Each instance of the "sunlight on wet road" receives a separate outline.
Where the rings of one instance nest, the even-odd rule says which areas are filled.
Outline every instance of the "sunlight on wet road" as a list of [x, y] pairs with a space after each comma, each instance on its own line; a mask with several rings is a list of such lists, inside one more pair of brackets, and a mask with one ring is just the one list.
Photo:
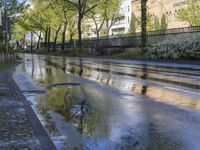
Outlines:
[[[27, 54], [23, 56], [24, 62], [17, 67], [13, 75], [44, 126], [56, 145], [58, 149], [103, 150], [200, 150], [200, 65], [178, 65], [167, 63], [159, 63], [132, 61], [102, 60], [55, 57], [48, 57], [36, 55], [29, 55]], [[76, 83], [75, 86], [64, 83]], [[53, 85], [50, 89], [48, 85]]]

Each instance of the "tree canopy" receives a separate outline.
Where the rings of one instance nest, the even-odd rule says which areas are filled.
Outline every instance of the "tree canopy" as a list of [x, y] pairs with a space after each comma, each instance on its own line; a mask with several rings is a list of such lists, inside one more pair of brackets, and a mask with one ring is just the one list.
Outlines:
[[[41, 36], [44, 41], [46, 48], [44, 48], [49, 50], [48, 46], [50, 42], [54, 42], [54, 45], [58, 41], [63, 43], [60, 49], [64, 50], [66, 38], [69, 38], [71, 42], [75, 37], [78, 37], [79, 45], [80, 47], [82, 44], [82, 37], [85, 31], [85, 27], [87, 26], [84, 22], [84, 20], [88, 19], [92, 22], [96, 23], [96, 30], [98, 34], [98, 38], [101, 30], [105, 29], [107, 36], [110, 29], [116, 21], [116, 19], [119, 15], [121, 0], [98, 0], [100, 1], [92, 0], [32, 0], [30, 6], [27, 10], [20, 13], [19, 17], [16, 21], [14, 27], [14, 33], [21, 32], [19, 33], [25, 35], [29, 33], [33, 33], [37, 35], [40, 40]], [[23, 35], [19, 35], [15, 37], [23, 37]], [[97, 19], [100, 15], [100, 19]]]
[[11, 18], [13, 19], [19, 16], [19, 14], [23, 12], [28, 6], [28, 5], [25, 0], [22, 2], [21, 3], [17, 0], [0, 0], [0, 4], [1, 10], [3, 10], [4, 15], [6, 12], [6, 16]]
[[182, 8], [178, 13], [177, 16], [180, 21], [182, 21], [186, 22], [190, 24], [190, 26], [196, 26], [200, 25], [200, 4], [198, 0], [189, 0], [189, 3], [187, 7], [186, 8]]

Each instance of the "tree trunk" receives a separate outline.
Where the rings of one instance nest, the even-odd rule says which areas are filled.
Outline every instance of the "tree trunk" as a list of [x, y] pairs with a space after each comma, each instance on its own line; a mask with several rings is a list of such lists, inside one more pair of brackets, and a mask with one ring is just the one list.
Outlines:
[[146, 36], [147, 32], [147, 0], [141, 0], [141, 46], [144, 48], [146, 48], [147, 42], [147, 34]]
[[45, 52], [47, 49], [47, 45], [48, 33], [48, 26], [45, 31], [45, 46], [44, 44], [45, 48], [44, 46]]
[[97, 38], [98, 40], [100, 37], [100, 33], [98, 29], [96, 30]]
[[83, 47], [82, 46], [82, 27], [81, 29], [82, 21], [82, 17], [83, 16], [79, 15], [78, 22], [78, 39], [79, 37], [78, 44], [79, 48]]
[[37, 48], [36, 46], [37, 51], [40, 47], [41, 34], [41, 30], [38, 37]]
[[31, 31], [31, 52], [33, 52], [33, 33]]
[[[95, 25], [96, 31], [97, 36], [96, 36], [98, 40], [100, 37], [100, 27], [99, 29], [98, 24], [94, 16], [93, 16], [93, 20]], [[96, 14], [92, 14], [94, 15]]]
[[50, 44], [51, 38], [51, 28], [49, 26], [48, 31], [48, 46], [47, 51], [50, 52], [51, 42]]
[[62, 42], [61, 51], [64, 52], [65, 48], [65, 44], [66, 36], [67, 24], [65, 24], [64, 27], [62, 35]]
[[60, 25], [55, 34], [55, 35], [53, 48], [53, 52], [57, 51], [56, 50], [56, 46], [59, 30], [60, 32], [61, 27]]
[[70, 34], [70, 42], [74, 41], [73, 40], [73, 34]]
[[109, 27], [109, 20], [106, 20], [106, 36], [109, 37], [109, 32], [110, 28]]
[[74, 34], [70, 33], [70, 46], [73, 46], [73, 38]]
[[24, 35], [24, 37], [22, 39], [22, 50], [25, 50], [25, 46], [27, 49], [26, 39], [26, 35]]

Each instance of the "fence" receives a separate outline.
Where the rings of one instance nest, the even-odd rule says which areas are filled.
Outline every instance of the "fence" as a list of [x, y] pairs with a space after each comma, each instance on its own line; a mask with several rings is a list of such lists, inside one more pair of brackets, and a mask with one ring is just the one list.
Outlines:
[[1, 52], [0, 55], [0, 64], [2, 64], [7, 63], [16, 59], [16, 55], [13, 53], [9, 53]]
[[[95, 38], [91, 38], [83, 39], [82, 43], [83, 47], [136, 47], [141, 45], [141, 33], [135, 33], [131, 34], [127, 34], [114, 36], [105, 37], [101, 37], [100, 39]], [[194, 26], [196, 27], [177, 28], [165, 30], [160, 30], [147, 32], [147, 44], [150, 45], [163, 41], [163, 40], [175, 38], [179, 37], [194, 36], [198, 34], [200, 34], [200, 26]], [[73, 47], [77, 45], [78, 44], [78, 40], [74, 40], [72, 41], [68, 41], [65, 43], [65, 47]], [[57, 48], [61, 47], [62, 43], [57, 43]], [[53, 47], [53, 43], [50, 43], [50, 47]], [[44, 43], [42, 43], [41, 46], [44, 47]]]

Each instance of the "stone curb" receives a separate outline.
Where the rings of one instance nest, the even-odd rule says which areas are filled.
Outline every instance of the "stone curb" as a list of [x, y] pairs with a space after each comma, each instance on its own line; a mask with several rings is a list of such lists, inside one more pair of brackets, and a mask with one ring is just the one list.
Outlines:
[[14, 96], [15, 94], [17, 98], [24, 104], [24, 108], [26, 112], [26, 114], [32, 126], [34, 133], [36, 137], [40, 142], [40, 144], [43, 150], [56, 150], [56, 148], [49, 136], [45, 130], [41, 123], [37, 117], [35, 113], [26, 99], [22, 92], [19, 88], [18, 86], [12, 77], [12, 75], [11, 70], [7, 73], [9, 74], [8, 76], [10, 84], [9, 86], [11, 87], [10, 89], [12, 92]]

